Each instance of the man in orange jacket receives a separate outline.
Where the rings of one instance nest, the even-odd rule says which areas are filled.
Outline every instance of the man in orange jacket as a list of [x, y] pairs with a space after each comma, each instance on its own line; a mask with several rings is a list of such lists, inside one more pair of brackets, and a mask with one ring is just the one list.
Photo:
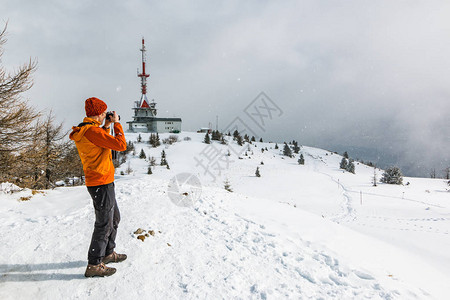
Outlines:
[[[85, 101], [86, 118], [79, 125], [74, 127], [70, 135], [70, 139], [74, 140], [83, 165], [87, 189], [92, 198], [96, 216], [94, 228], [88, 254], [88, 265], [85, 273], [85, 277], [102, 276], [111, 276], [117, 269], [105, 266], [106, 263], [123, 261], [128, 257], [124, 254], [117, 254], [114, 250], [115, 246], [115, 239], [120, 218], [120, 214], [115, 197], [114, 184], [114, 167], [112, 161], [111, 150], [124, 151], [127, 146], [123, 130], [116, 112], [110, 119], [106, 119], [107, 106], [102, 100], [93, 97]], [[110, 127], [113, 123], [115, 136], [110, 135]], [[100, 127], [104, 120], [104, 125]]]

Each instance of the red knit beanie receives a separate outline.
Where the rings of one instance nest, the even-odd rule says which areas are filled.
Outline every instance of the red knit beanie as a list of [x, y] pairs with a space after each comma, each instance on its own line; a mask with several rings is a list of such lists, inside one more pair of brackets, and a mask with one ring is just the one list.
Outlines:
[[85, 101], [85, 106], [86, 116], [90, 117], [91, 116], [96, 116], [101, 114], [107, 109], [107, 105], [101, 100], [97, 98], [93, 97], [89, 98]]

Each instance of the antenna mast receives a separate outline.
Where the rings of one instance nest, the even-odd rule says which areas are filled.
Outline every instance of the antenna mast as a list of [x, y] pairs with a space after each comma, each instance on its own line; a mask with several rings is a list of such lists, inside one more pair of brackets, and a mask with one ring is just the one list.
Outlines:
[[143, 96], [146, 95], [147, 91], [147, 79], [150, 75], [145, 72], [146, 57], [145, 53], [146, 51], [144, 42], [144, 38], [142, 38], [142, 47], [140, 50], [142, 53], [142, 73], [138, 74], [138, 78], [139, 76], [141, 79], [141, 91]]

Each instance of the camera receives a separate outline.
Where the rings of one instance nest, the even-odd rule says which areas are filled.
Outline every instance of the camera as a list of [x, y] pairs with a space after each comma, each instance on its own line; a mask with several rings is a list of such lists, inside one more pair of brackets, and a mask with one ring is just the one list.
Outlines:
[[[106, 115], [106, 119], [111, 121], [110, 118], [114, 116], [114, 112], [110, 111], [111, 112], [107, 112]], [[118, 115], [119, 119], [120, 121], [120, 115]]]

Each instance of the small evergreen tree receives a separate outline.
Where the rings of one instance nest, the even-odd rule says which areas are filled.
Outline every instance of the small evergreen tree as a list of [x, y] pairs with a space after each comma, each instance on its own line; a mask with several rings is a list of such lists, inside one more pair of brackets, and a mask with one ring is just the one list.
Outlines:
[[143, 149], [141, 149], [139, 156], [140, 159], [145, 159], [146, 157], [146, 155]]
[[284, 144], [283, 155], [291, 157], [292, 153], [292, 152], [289, 146], [286, 143]]
[[151, 156], [149, 159], [149, 165], [152, 166], [152, 167], [156, 165], [156, 161], [155, 157]]
[[298, 142], [294, 141], [293, 140], [294, 149], [293, 149], [295, 154], [298, 154], [300, 149], [299, 145], [298, 147]]
[[217, 130], [216, 130], [212, 131], [212, 133], [211, 140], [215, 140], [219, 141], [222, 137], [222, 134]]
[[140, 134], [139, 133], [137, 140], [138, 143], [141, 143], [142, 142], [142, 138]]
[[237, 143], [239, 146], [243, 146], [243, 140], [241, 136], [239, 134], [236, 138]]
[[252, 136], [251, 141], [253, 142], [257, 141], [256, 140], [254, 136]]
[[149, 142], [154, 148], [160, 146], [161, 143], [159, 137], [158, 133], [154, 134], [152, 133], [150, 136]]
[[261, 177], [259, 169], [259, 168], [258, 166], [255, 173], [256, 177]]
[[277, 142], [274, 148], [277, 149], [279, 149], [278, 144], [277, 146]]
[[377, 184], [377, 179], [376, 168], [374, 165], [374, 171], [372, 180], [373, 182], [373, 186], [375, 186], [376, 188]]
[[398, 167], [392, 166], [394, 167], [390, 167], [387, 169], [385, 171], [382, 175], [382, 177], [380, 180], [381, 182], [391, 184], [395, 184], [399, 185], [402, 184], [403, 178], [403, 176], [400, 169]]
[[351, 173], [355, 174], [355, 165], [353, 161], [354, 160], [350, 160], [347, 166], [346, 170]]
[[300, 165], [304, 165], [305, 163], [305, 162], [303, 154], [300, 154], [300, 159], [299, 157], [298, 162]]
[[167, 164], [166, 155], [164, 150], [162, 150], [161, 155], [161, 161], [160, 165], [162, 166]]
[[152, 173], [153, 175], [151, 165], [149, 165], [148, 168], [147, 174], [151, 175]]
[[343, 155], [344, 158], [349, 159], [349, 156], [346, 150]]
[[152, 134], [151, 132], [149, 139], [149, 144], [153, 146], [154, 148], [155, 138], [153, 132]]
[[342, 169], [346, 170], [348, 165], [347, 159], [344, 157], [343, 157], [340, 164], [340, 169]]
[[235, 130], [233, 133], [233, 139], [236, 140], [239, 135], [240, 135], [238, 131], [239, 130]]
[[262, 143], [263, 141], [262, 136], [259, 141], [260, 142]]
[[211, 141], [210, 140], [209, 134], [207, 133], [206, 132], [204, 139], [204, 143], [209, 144], [210, 144]]
[[244, 141], [248, 143], [250, 140], [249, 141], [249, 137], [246, 133], [244, 136]]

